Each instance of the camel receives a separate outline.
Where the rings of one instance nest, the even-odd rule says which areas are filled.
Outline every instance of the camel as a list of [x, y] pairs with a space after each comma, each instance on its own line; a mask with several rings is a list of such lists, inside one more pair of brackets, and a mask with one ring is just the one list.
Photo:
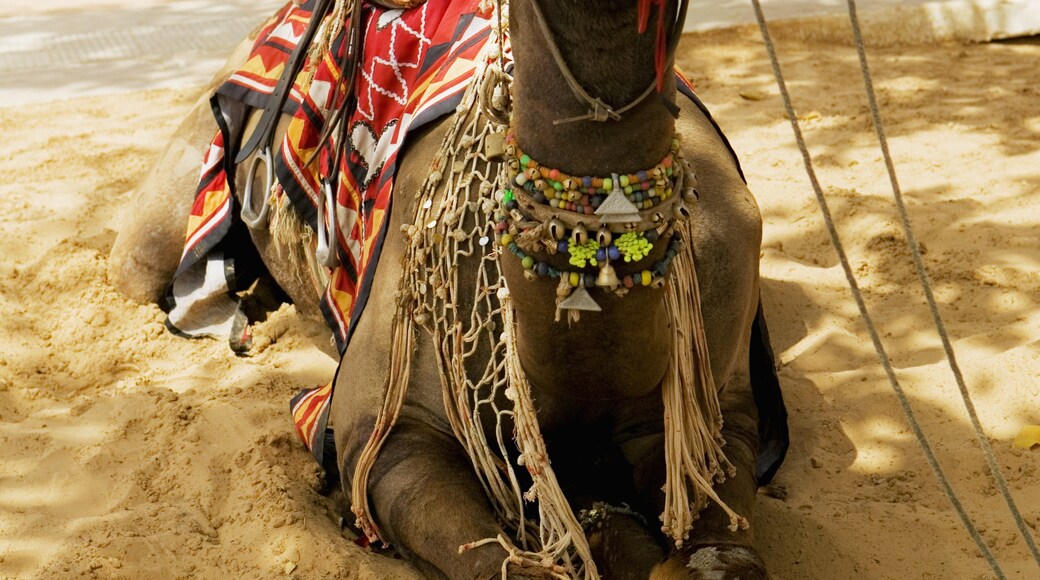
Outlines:
[[[502, 219], [492, 255], [504, 280], [491, 282], [512, 306], [491, 314], [496, 326], [512, 328], [511, 352], [528, 391], [555, 479], [566, 498], [565, 513], [581, 514], [582, 538], [569, 540], [589, 551], [573, 569], [539, 562], [507, 539], [517, 534], [492, 503], [445, 402], [442, 347], [420, 320], [408, 327], [410, 364], [403, 380], [393, 362], [401, 337], [401, 282], [415, 275], [405, 257], [415, 256], [415, 216], [457, 194], [430, 177], [453, 121], [446, 116], [408, 135], [396, 172], [396, 193], [364, 312], [343, 351], [329, 418], [335, 430], [335, 467], [365, 531], [393, 545], [409, 562], [430, 578], [557, 577], [580, 573], [609, 578], [766, 578], [765, 565], [754, 549], [752, 520], [757, 487], [771, 478], [786, 451], [786, 423], [759, 298], [760, 214], [727, 141], [699, 100], [678, 89], [665, 46], [680, 29], [663, 26], [655, 39], [652, 22], [672, 22], [686, 10], [670, 0], [511, 0], [507, 23], [512, 52], [509, 132], [503, 147], [507, 159], [530, 161], [573, 176], [639, 175], [666, 162], [688, 166], [685, 195], [672, 191], [671, 212], [652, 218], [663, 237], [633, 264], [616, 259], [614, 266], [577, 273], [563, 254], [546, 246], [510, 244], [517, 220], [533, 223], [536, 211], [554, 215], [539, 224], [544, 234], [575, 246], [597, 237], [605, 249], [623, 234], [605, 219], [599, 232], [588, 232], [574, 211], [529, 200], [501, 199], [494, 219]], [[725, 458], [733, 467], [687, 531], [667, 536], [659, 523], [669, 481], [662, 390], [677, 361], [672, 338], [677, 322], [666, 298], [676, 275], [644, 264], [663, 264], [684, 246], [693, 252], [706, 352], [722, 422]], [[198, 171], [175, 161], [202, 132], [209, 103], [201, 100], [134, 204], [141, 209], [120, 233], [111, 255], [110, 278], [126, 295], [141, 301], [159, 301], [177, 268], [190, 201], [188, 182]], [[255, 249], [278, 286], [304, 317], [320, 318], [320, 291], [300, 251], [262, 227], [249, 230]], [[516, 486], [526, 488], [539, 478], [514, 448], [502, 459], [517, 473]], [[263, 188], [262, 176], [249, 174], [249, 159], [236, 167], [237, 203], [252, 209], [241, 184]], [[494, 345], [478, 343], [461, 373], [475, 376], [494, 358]], [[484, 266], [476, 254], [458, 254], [454, 268], [460, 281], [476, 278]], [[406, 390], [390, 423], [384, 415], [387, 388], [396, 379]], [[596, 305], [559, 316], [565, 295], [589, 295]], [[524, 429], [518, 410], [499, 431], [485, 425], [487, 439]], [[251, 43], [247, 40], [229, 61], [225, 73], [243, 64]], [[255, 111], [241, 133], [247, 140], [261, 120]], [[475, 308], [472, 296], [463, 295], [456, 306], [464, 313]], [[524, 506], [520, 518], [539, 519], [532, 506]], [[494, 163], [489, 154], [475, 163], [485, 169]], [[591, 100], [576, 97], [574, 80]], [[287, 130], [282, 118], [274, 134]]]

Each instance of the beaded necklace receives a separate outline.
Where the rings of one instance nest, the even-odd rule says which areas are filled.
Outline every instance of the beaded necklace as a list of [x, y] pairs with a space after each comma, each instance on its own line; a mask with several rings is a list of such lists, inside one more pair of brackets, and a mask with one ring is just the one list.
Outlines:
[[[680, 139], [677, 135], [663, 160], [650, 169], [630, 174], [603, 176], [575, 176], [542, 165], [521, 150], [513, 132], [505, 136], [502, 188], [498, 192], [495, 233], [497, 244], [518, 258], [528, 279], [545, 278], [559, 279], [557, 309], [569, 311], [572, 319], [579, 310], [597, 311], [602, 310], [587, 291], [597, 287], [623, 296], [635, 286], [663, 287], [670, 263], [682, 251], [683, 241], [673, 226], [690, 215], [684, 203], [692, 203], [697, 197], [693, 172], [683, 158]], [[658, 261], [630, 274], [619, 277], [611, 262], [639, 263], [651, 253], [655, 244], [666, 239], [669, 245]], [[568, 263], [578, 270], [562, 270], [535, 256], [546, 253], [550, 255], [560, 253], [569, 255]], [[585, 272], [591, 267], [600, 269], [596, 275]]]
[[546, 204], [553, 208], [592, 215], [615, 190], [615, 185], [623, 192], [627, 200], [637, 209], [649, 209], [673, 196], [672, 182], [674, 161], [678, 151], [679, 139], [673, 139], [672, 148], [660, 163], [651, 169], [633, 174], [614, 174], [610, 177], [572, 176], [543, 166], [522, 152], [512, 132], [506, 138], [508, 156], [510, 145], [514, 150], [507, 164], [508, 182], [525, 189], [537, 203]]

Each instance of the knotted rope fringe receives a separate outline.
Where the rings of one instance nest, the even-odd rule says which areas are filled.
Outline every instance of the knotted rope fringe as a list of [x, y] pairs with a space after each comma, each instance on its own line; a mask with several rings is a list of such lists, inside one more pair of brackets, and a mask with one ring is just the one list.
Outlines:
[[[665, 490], [665, 509], [661, 516], [663, 532], [671, 538], [677, 547], [681, 547], [700, 511], [706, 507], [709, 498], [720, 506], [730, 517], [730, 530], [748, 528], [748, 520], [732, 511], [714, 492], [713, 481], [720, 483], [735, 475], [735, 469], [722, 452], [724, 441], [721, 435], [723, 420], [711, 369], [703, 323], [699, 285], [694, 264], [691, 227], [688, 221], [682, 223], [681, 230], [686, 243], [673, 263], [673, 273], [665, 290], [666, 310], [675, 330], [669, 368], [663, 383], [666, 479]], [[692, 500], [689, 492], [692, 487]]]
[[269, 230], [274, 241], [275, 251], [280, 258], [287, 259], [292, 263], [306, 264], [306, 271], [310, 279], [304, 279], [304, 272], [297, 270], [296, 275], [299, 282], [313, 287], [316, 293], [321, 294], [329, 283], [328, 270], [318, 262], [315, 254], [316, 238], [314, 231], [299, 215], [288, 199], [287, 195], [279, 195], [272, 201], [269, 225]]
[[[496, 542], [507, 552], [506, 565], [542, 568], [559, 577], [598, 578], [586, 539], [548, 464], [542, 441], [541, 453], [535, 450], [527, 467], [536, 485], [524, 495], [511, 464], [505, 421], [514, 421], [522, 452], [541, 438], [532, 404], [505, 407], [511, 370], [518, 373], [519, 363], [509, 363], [507, 333], [501, 332], [504, 308], [498, 297], [502, 277], [491, 241], [494, 225], [490, 218], [495, 205], [491, 195], [501, 167], [488, 161], [483, 154], [483, 142], [495, 130], [475, 104], [486, 73], [486, 65], [468, 86], [416, 202], [414, 222], [401, 227], [407, 241], [393, 329], [390, 376], [375, 428], [358, 461], [352, 483], [353, 509], [360, 528], [373, 540], [381, 539], [367, 500], [367, 478], [405, 400], [417, 325], [430, 332], [438, 361], [446, 413], [455, 435], [465, 449], [497, 515], [506, 526], [515, 531], [516, 544], [504, 535], [460, 546], [461, 551]], [[479, 260], [473, 285], [459, 286], [459, 259], [469, 255]], [[480, 377], [470, 377], [467, 366], [477, 353], [491, 354]], [[533, 524], [524, 519], [524, 500], [539, 501], [540, 522]], [[489, 415], [495, 420], [493, 431], [481, 420]]]
[[[506, 347], [505, 360], [509, 385], [505, 393], [507, 398], [514, 403], [515, 437], [521, 454], [517, 462], [526, 468], [533, 478], [533, 486], [525, 495], [525, 500], [538, 502], [539, 516], [543, 530], [543, 546], [556, 544], [562, 547], [572, 543], [574, 550], [585, 565], [585, 576], [594, 578], [598, 576], [584, 532], [556, 479], [540, 429], [529, 383], [520, 362], [517, 350], [515, 313], [508, 289], [503, 287], [497, 294], [502, 306], [505, 343]], [[544, 538], [545, 532], [549, 532], [549, 538]]]
[[411, 360], [414, 349], [415, 330], [411, 315], [411, 296], [407, 288], [399, 288], [392, 332], [390, 373], [387, 382], [386, 392], [371, 435], [364, 448], [359, 456], [352, 481], [352, 511], [356, 517], [356, 524], [371, 541], [381, 540], [385, 543], [377, 525], [371, 517], [371, 511], [368, 500], [368, 479], [380, 451], [398, 417], [406, 396], [410, 372]]
[[[353, 7], [356, 3], [352, 0], [334, 0], [333, 8], [322, 21], [308, 50], [308, 60], [312, 64], [307, 74], [312, 76], [317, 68], [317, 64], [325, 55], [329, 54], [331, 59], [331, 43], [343, 29], [347, 19], [353, 16]], [[292, 0], [298, 4], [297, 0]]]

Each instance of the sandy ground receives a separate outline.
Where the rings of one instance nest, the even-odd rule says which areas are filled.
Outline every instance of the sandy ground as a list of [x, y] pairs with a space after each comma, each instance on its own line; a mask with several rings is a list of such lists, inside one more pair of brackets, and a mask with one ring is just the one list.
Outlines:
[[[318, 494], [321, 476], [293, 435], [286, 402], [297, 389], [327, 380], [335, 365], [316, 351], [288, 306], [257, 328], [257, 355], [236, 359], [222, 342], [181, 340], [163, 331], [161, 310], [124, 301], [105, 280], [105, 261], [130, 193], [195, 97], [195, 90], [163, 90], [0, 109], [0, 369], [0, 577], [182, 577], [417, 578], [403, 563], [364, 551], [339, 529], [330, 501]], [[761, 495], [755, 525], [759, 548], [777, 579], [991, 577], [939, 489], [878, 365], [825, 234], [759, 41], [748, 30], [687, 37], [681, 60], [739, 152], [764, 214], [763, 292], [791, 417], [793, 445], [777, 481], [787, 499]], [[1028, 43], [888, 48], [871, 53], [892, 147], [941, 306], [988, 434], [1029, 526], [1040, 532], [1040, 451], [1014, 450], [1009, 442], [1023, 425], [1040, 423], [1040, 255], [1035, 238], [1040, 215], [1039, 45]], [[858, 81], [854, 53], [844, 46], [790, 42], [780, 44], [796, 103], [853, 262], [905, 388], [958, 493], [1011, 578], [1036, 578], [1037, 573], [989, 476], [943, 358], [902, 240]]]

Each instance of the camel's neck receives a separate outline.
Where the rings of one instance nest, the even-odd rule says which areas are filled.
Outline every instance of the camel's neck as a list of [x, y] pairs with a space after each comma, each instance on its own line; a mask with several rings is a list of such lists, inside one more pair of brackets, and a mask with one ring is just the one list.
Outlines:
[[[598, 174], [614, 172], [633, 172], [653, 166], [668, 152], [675, 121], [662, 100], [675, 101], [674, 76], [667, 73], [663, 92], [652, 94], [617, 121], [580, 121], [555, 125], [553, 121], [587, 114], [589, 107], [574, 96], [550, 51], [543, 31], [534, 15], [533, 0], [512, 0], [510, 30], [515, 65], [513, 125], [519, 142], [532, 157], [572, 174]], [[641, 35], [637, 29], [637, 0], [537, 0], [549, 29], [569, 69], [588, 94], [616, 108], [624, 106], [640, 95], [654, 80], [656, 13], [652, 13], [647, 31]]]
[[[603, 312], [583, 312], [579, 323], [555, 322], [556, 285], [547, 279], [527, 280], [512, 255], [502, 261], [516, 307], [521, 361], [535, 388], [550, 395], [583, 399], [614, 398], [646, 394], [657, 386], [667, 368], [671, 335], [664, 307], [662, 290], [637, 287], [622, 299], [599, 287], [589, 290]], [[513, 131], [521, 148], [540, 164], [574, 175], [604, 176], [637, 172], [653, 167], [670, 151], [675, 121], [664, 101], [673, 101], [675, 93], [674, 75], [666, 74], [663, 92], [652, 94], [617, 120], [601, 122], [587, 120], [554, 125], [553, 121], [587, 114], [588, 105], [574, 97], [550, 50], [530, 0], [512, 0], [510, 30], [515, 65], [513, 91]], [[589, 94], [618, 109], [642, 94], [656, 78], [654, 66], [656, 13], [652, 13], [647, 32], [637, 33], [637, 0], [538, 0], [549, 29], [569, 69]], [[618, 275], [636, 273], [647, 266], [617, 265]], [[555, 261], [562, 269], [567, 263], [556, 255]], [[653, 252], [659, 258], [663, 247]]]

